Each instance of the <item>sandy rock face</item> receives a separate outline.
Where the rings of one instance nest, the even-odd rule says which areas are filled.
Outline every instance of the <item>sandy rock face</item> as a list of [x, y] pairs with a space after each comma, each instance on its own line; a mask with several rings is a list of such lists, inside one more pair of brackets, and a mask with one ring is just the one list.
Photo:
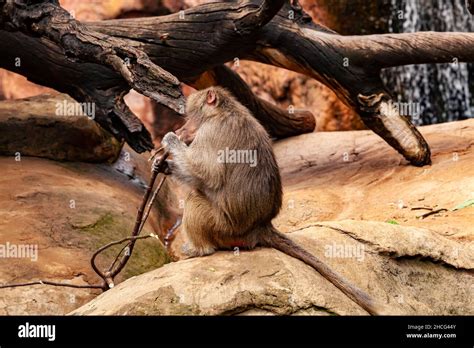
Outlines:
[[[431, 147], [432, 165], [421, 167], [413, 167], [376, 135], [369, 131], [327, 132], [303, 135], [275, 143], [275, 150], [284, 183], [284, 207], [275, 221], [277, 227], [286, 232], [320, 221], [334, 221], [348, 219], [371, 221], [391, 221], [400, 225], [427, 228], [456, 241], [470, 243], [474, 242], [474, 207], [453, 210], [456, 206], [474, 198], [474, 119], [418, 128]], [[421, 215], [440, 209], [442, 210], [425, 218]]]
[[[0, 284], [15, 284], [32, 281], [43, 280], [79, 285], [98, 284], [99, 280], [89, 264], [92, 253], [102, 246], [130, 235], [136, 218], [136, 212], [143, 194], [143, 183], [147, 182], [150, 169], [146, 158], [135, 154], [125, 147], [121, 163], [110, 164], [94, 164], [75, 162], [60, 162], [39, 158], [22, 156], [20, 161], [16, 161], [14, 156], [8, 157], [0, 156], [0, 248], [24, 248], [32, 245], [33, 250], [21, 257], [10, 252], [0, 254]], [[0, 289], [0, 315], [63, 315], [95, 298], [101, 291], [36, 285], [24, 287]], [[137, 242], [132, 258], [116, 281], [119, 282], [130, 277], [159, 267], [169, 260], [166, 250], [160, 242], [154, 239]], [[169, 190], [166, 183], [142, 233], [147, 234], [152, 233], [159, 234], [174, 222], [167, 222], [170, 216], [161, 202], [168, 200]], [[108, 267], [123, 245], [106, 251], [98, 257], [99, 268]]]
[[101, 162], [114, 161], [120, 153], [121, 145], [112, 135], [105, 131], [96, 123], [84, 114], [79, 104], [66, 95], [43, 95], [21, 100], [0, 102], [0, 155], [13, 156], [33, 156], [59, 160], [93, 162]]
[[[77, 315], [194, 315], [259, 314], [362, 315], [366, 313], [310, 267], [277, 251], [270, 249], [259, 249], [254, 251], [223, 252], [207, 257], [191, 259], [170, 264], [149, 273], [129, 279], [115, 288], [101, 295], [86, 305], [71, 313]], [[472, 293], [472, 271], [474, 267], [474, 253], [466, 246], [437, 235], [425, 229], [396, 226], [385, 223], [364, 222], [347, 220], [306, 227], [288, 235], [323, 260], [346, 278], [392, 309], [393, 313], [412, 314], [468, 314], [474, 312], [474, 303]]]

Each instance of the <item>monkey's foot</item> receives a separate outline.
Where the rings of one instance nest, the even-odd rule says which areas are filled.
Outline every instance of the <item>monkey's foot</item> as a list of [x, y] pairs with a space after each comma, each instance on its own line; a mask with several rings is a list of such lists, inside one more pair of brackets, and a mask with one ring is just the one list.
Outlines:
[[182, 223], [182, 219], [183, 218], [179, 217], [173, 226], [169, 229], [168, 230], [166, 235], [164, 239], [166, 248], [169, 248], [176, 235], [175, 233], [181, 224]]
[[182, 252], [189, 258], [204, 256], [212, 254], [217, 250], [214, 247], [210, 246], [201, 247], [197, 247], [188, 242], [189, 243], [185, 243], [182, 247]]

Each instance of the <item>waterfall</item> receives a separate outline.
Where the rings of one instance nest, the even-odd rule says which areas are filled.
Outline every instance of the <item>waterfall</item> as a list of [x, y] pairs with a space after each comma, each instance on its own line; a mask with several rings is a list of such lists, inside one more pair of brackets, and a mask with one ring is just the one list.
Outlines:
[[[382, 78], [388, 89], [392, 91], [398, 102], [403, 103], [416, 104], [421, 113], [412, 116], [412, 120], [416, 125], [430, 124], [463, 119], [474, 117], [474, 64], [461, 63], [454, 61], [452, 63], [432, 65], [414, 65], [390, 68], [382, 71]], [[474, 31], [474, 19], [467, 10], [465, 0], [391, 0], [392, 17], [389, 21], [389, 31], [395, 33], [422, 31]]]

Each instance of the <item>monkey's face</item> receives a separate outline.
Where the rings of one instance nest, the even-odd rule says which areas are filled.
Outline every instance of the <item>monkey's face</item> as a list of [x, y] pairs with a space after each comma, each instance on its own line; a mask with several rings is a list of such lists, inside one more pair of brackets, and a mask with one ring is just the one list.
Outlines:
[[180, 138], [180, 139], [188, 145], [193, 141], [196, 134], [202, 124], [208, 119], [217, 115], [218, 94], [215, 88], [212, 87], [207, 89], [193, 93], [188, 97], [186, 111], [187, 118], [185, 124], [175, 132]]
[[191, 144], [195, 137], [199, 126], [193, 119], [189, 118], [187, 118], [187, 120], [183, 126], [174, 132], [177, 134], [181, 141], [182, 141], [187, 145]]

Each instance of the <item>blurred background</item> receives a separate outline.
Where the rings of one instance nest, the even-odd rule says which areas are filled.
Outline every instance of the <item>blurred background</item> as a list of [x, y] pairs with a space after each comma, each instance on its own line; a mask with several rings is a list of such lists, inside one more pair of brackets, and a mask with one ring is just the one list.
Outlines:
[[[314, 20], [344, 35], [361, 35], [385, 33], [397, 33], [432, 30], [437, 31], [474, 31], [473, 17], [467, 12], [464, 0], [300, 0], [301, 4]], [[464, 119], [474, 117], [474, 64], [453, 62], [449, 64], [409, 66], [388, 69], [382, 72], [382, 77], [388, 89], [399, 103], [415, 103], [419, 111], [417, 115], [411, 115], [415, 124], [424, 125]], [[241, 61], [239, 66], [235, 68], [257, 95], [284, 108], [291, 106], [311, 110], [317, 119], [317, 131], [326, 131], [360, 129], [364, 127], [357, 115], [340, 101], [329, 89], [312, 79], [293, 72], [252, 62]], [[164, 15], [211, 1], [203, 0], [60, 0], [61, 5], [81, 21], [91, 21], [118, 18]], [[171, 112], [132, 91], [127, 97], [127, 103], [142, 120], [152, 134], [153, 138], [157, 139], [168, 130], [177, 128], [183, 120]], [[30, 83], [20, 76], [0, 69], [0, 100], [22, 98], [55, 91]], [[184, 87], [185, 94], [189, 93], [191, 89]]]

